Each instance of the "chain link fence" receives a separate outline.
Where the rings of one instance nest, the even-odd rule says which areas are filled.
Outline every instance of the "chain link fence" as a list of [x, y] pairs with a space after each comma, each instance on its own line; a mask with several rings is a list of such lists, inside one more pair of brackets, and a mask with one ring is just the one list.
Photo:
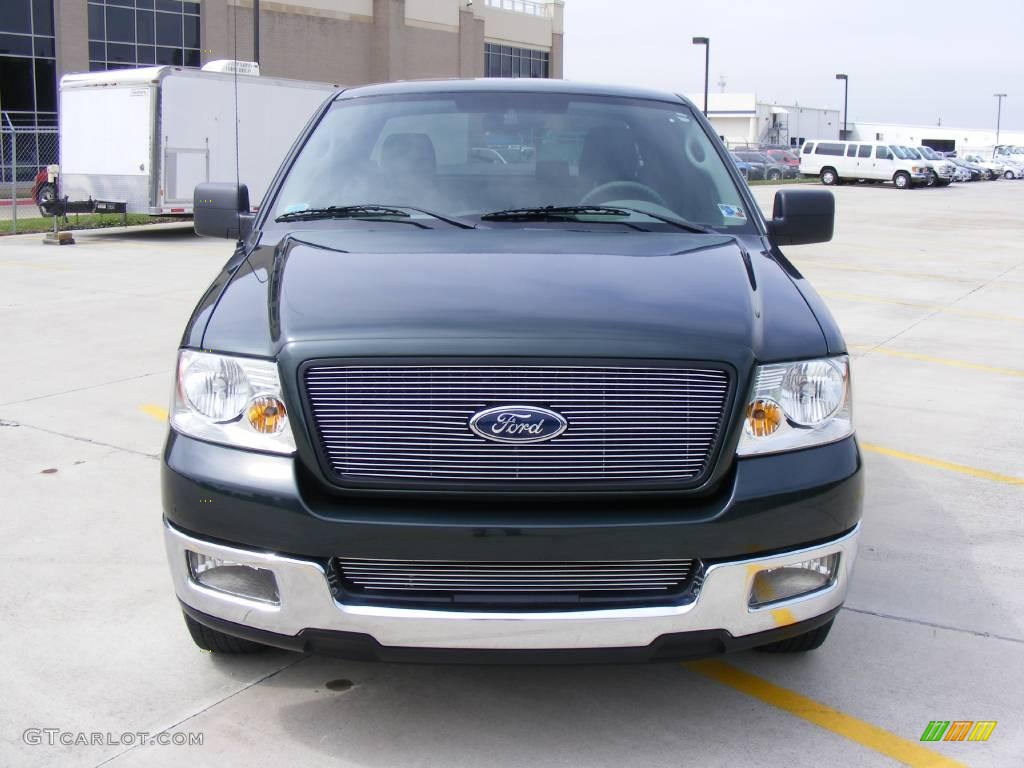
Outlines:
[[23, 123], [10, 113], [0, 113], [0, 227], [9, 229], [10, 233], [18, 233], [18, 216], [40, 216], [35, 205], [55, 195], [54, 187], [44, 178], [37, 178], [41, 172], [45, 175], [47, 165], [59, 163], [58, 128]]

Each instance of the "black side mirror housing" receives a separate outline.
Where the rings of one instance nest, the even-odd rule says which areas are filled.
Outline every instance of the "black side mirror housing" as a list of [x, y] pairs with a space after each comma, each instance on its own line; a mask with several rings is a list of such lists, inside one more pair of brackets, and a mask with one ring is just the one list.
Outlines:
[[794, 245], [827, 242], [833, 238], [835, 213], [835, 200], [833, 194], [826, 190], [794, 190], [784, 189], [777, 192], [774, 199], [773, 218], [768, 223], [768, 234], [776, 245]]
[[227, 238], [241, 241], [247, 238], [252, 229], [255, 217], [250, 208], [248, 189], [246, 185], [237, 185], [233, 183], [209, 182], [195, 186], [193, 203], [194, 227], [196, 234], [203, 236]]

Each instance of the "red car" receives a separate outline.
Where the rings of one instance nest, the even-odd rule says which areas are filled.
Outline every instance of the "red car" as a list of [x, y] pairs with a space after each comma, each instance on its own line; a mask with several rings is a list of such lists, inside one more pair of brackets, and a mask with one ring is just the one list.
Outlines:
[[797, 155], [787, 150], [775, 149], [762, 150], [775, 162], [784, 165], [798, 167], [800, 162]]

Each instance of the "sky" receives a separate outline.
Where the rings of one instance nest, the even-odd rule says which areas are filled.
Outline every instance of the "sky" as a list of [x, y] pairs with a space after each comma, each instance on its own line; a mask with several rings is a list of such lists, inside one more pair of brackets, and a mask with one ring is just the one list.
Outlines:
[[761, 102], [798, 103], [811, 107], [842, 108], [843, 84], [834, 77], [841, 72], [849, 75], [849, 121], [889, 122], [974, 128], [995, 128], [997, 109], [995, 94], [1003, 91], [1002, 128], [1024, 130], [1024, 0], [801, 0], [565, 0], [564, 76], [569, 79], [644, 86], [684, 93], [703, 93], [704, 49], [691, 43], [693, 36], [710, 37], [710, 91], [720, 92], [719, 77], [726, 79], [725, 92], [755, 92]]

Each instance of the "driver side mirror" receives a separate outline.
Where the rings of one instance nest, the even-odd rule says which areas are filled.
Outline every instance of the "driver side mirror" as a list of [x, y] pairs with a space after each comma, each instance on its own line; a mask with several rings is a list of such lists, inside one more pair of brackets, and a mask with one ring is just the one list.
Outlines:
[[242, 240], [247, 238], [252, 229], [255, 217], [251, 211], [247, 186], [231, 183], [212, 182], [196, 185], [194, 192], [193, 204], [194, 228], [197, 235]]
[[768, 235], [776, 245], [796, 245], [831, 241], [833, 236], [835, 212], [835, 199], [831, 192], [824, 190], [784, 190], [777, 191], [774, 200], [773, 217], [768, 223]]

